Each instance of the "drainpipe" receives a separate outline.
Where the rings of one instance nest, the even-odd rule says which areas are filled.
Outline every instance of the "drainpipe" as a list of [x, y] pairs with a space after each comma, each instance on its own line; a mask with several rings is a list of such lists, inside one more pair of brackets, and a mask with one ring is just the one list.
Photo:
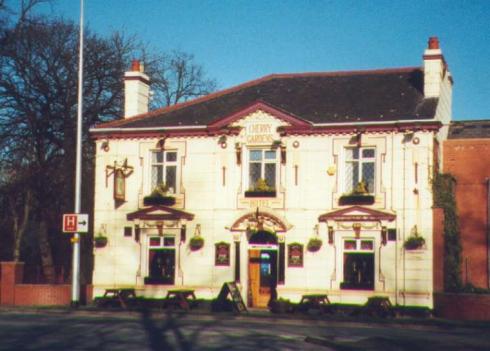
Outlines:
[[490, 289], [490, 178], [486, 178], [487, 184], [487, 267], [487, 274], [488, 286]]

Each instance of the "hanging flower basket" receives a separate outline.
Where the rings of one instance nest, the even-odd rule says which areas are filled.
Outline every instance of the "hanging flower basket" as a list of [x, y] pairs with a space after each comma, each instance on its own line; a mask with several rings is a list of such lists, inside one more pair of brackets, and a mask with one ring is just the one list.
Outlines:
[[104, 236], [99, 235], [99, 236], [94, 237], [94, 246], [97, 248], [102, 248], [106, 246], [108, 242], [108, 238]]
[[414, 236], [411, 236], [405, 241], [403, 247], [404, 245], [405, 250], [416, 250], [422, 248], [425, 244], [425, 240], [423, 237], [416, 235], [412, 235]]
[[311, 238], [307, 244], [307, 250], [310, 252], [315, 252], [319, 251], [322, 245], [322, 240], [318, 238]]
[[189, 247], [191, 251], [197, 251], [201, 249], [204, 245], [204, 240], [202, 237], [198, 236], [195, 236], [191, 238], [189, 242]]

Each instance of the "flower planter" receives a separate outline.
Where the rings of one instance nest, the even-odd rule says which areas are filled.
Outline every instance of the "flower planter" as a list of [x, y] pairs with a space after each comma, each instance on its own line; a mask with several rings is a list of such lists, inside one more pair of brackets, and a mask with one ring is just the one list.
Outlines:
[[175, 197], [169, 196], [148, 196], [144, 197], [143, 202], [145, 206], [159, 205], [170, 206], [174, 205], [176, 201]]
[[322, 240], [315, 238], [311, 238], [313, 239], [310, 239], [307, 245], [307, 250], [310, 252], [315, 252], [319, 251], [322, 246]]
[[103, 237], [101, 236], [99, 237], [95, 237], [94, 240], [94, 246], [97, 248], [102, 248], [106, 246], [108, 242], [108, 241], [107, 237]]
[[414, 250], [421, 249], [425, 244], [425, 240], [423, 237], [417, 236], [414, 236], [410, 237], [405, 241], [403, 247], [404, 245], [405, 250]]
[[250, 191], [245, 191], [245, 197], [253, 198], [260, 197], [276, 197], [276, 191], [264, 191], [248, 190]]
[[339, 205], [370, 205], [374, 203], [375, 199], [374, 195], [358, 194], [354, 194], [352, 195], [342, 195], [339, 199]]
[[189, 243], [189, 247], [191, 251], [197, 251], [201, 249], [204, 245], [204, 239], [201, 237], [192, 237]]

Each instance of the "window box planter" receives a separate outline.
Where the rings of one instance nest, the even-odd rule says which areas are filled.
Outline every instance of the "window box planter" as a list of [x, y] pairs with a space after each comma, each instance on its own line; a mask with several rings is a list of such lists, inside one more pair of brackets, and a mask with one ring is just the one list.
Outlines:
[[414, 250], [421, 249], [425, 244], [425, 240], [423, 237], [419, 236], [410, 236], [404, 243], [403, 247], [404, 245], [405, 250]]
[[342, 195], [339, 199], [339, 205], [370, 205], [374, 203], [375, 199], [374, 195], [364, 194], [349, 194], [347, 195]]
[[322, 246], [322, 240], [318, 238], [311, 238], [307, 244], [307, 250], [310, 252], [315, 252], [319, 251]]
[[201, 249], [204, 245], [204, 240], [202, 237], [198, 236], [195, 236], [191, 238], [189, 242], [189, 247], [191, 251], [197, 251]]
[[107, 237], [103, 236], [96, 236], [94, 239], [94, 246], [97, 248], [102, 248], [106, 246], [108, 242], [108, 241]]
[[251, 190], [247, 190], [249, 191], [245, 191], [245, 197], [251, 198], [264, 197], [276, 197], [276, 192], [275, 190], [269, 191]]
[[144, 197], [143, 202], [145, 206], [159, 205], [170, 206], [174, 205], [176, 201], [174, 196], [148, 196]]

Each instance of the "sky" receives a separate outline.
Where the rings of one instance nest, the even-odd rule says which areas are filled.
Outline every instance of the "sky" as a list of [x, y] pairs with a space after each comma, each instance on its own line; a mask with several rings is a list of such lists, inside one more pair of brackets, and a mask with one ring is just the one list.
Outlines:
[[[472, 1], [415, 0], [329, 1], [297, 0], [218, 0], [85, 0], [85, 24], [93, 31], [105, 36], [116, 30], [136, 35], [149, 43], [154, 48], [162, 51], [181, 50], [194, 54], [196, 61], [202, 65], [210, 78], [217, 79], [220, 90], [273, 73], [337, 71], [414, 66], [421, 66], [423, 53], [429, 36], [438, 36], [443, 53], [454, 79], [453, 96], [453, 120], [490, 119], [490, 0]], [[79, 22], [80, 0], [56, 0], [52, 3], [40, 6], [37, 11], [50, 16], [60, 16]], [[6, 0], [11, 6], [21, 0]]]

